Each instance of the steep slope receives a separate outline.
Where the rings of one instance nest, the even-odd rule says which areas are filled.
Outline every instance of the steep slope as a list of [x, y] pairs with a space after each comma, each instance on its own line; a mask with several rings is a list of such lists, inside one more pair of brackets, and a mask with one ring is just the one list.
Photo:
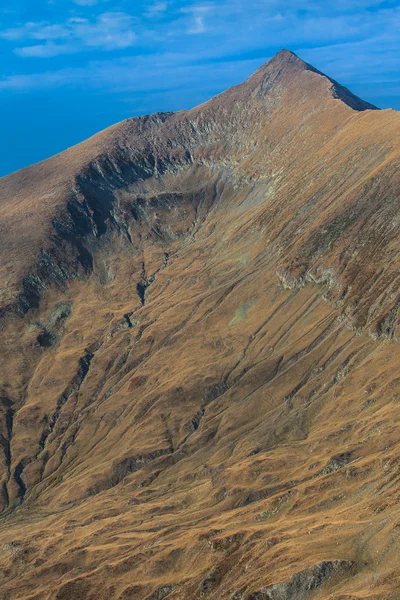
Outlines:
[[3, 598], [238, 599], [396, 599], [400, 592], [398, 565], [398, 478], [400, 394], [398, 338], [400, 222], [399, 202], [400, 116], [394, 111], [378, 111], [286, 50], [281, 52], [243, 83], [192, 110], [127, 120], [59, 155], [0, 180], [0, 253], [1, 299], [0, 477], [1, 481], [0, 559]]

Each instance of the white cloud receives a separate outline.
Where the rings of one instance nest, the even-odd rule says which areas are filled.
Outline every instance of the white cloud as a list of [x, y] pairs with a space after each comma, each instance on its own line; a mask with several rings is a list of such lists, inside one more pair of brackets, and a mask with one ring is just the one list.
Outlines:
[[190, 21], [187, 31], [188, 34], [202, 34], [206, 32], [207, 28], [205, 20], [207, 15], [215, 11], [215, 4], [202, 4], [200, 5], [195, 5], [181, 9], [181, 12], [189, 15]]
[[200, 34], [205, 32], [206, 28], [204, 18], [202, 15], [198, 15], [194, 16], [194, 22], [192, 26], [188, 29], [188, 33], [193, 34]]
[[64, 71], [54, 72], [29, 74], [13, 75], [6, 77], [0, 79], [0, 90], [20, 91], [24, 91], [36, 89], [42, 89], [56, 87], [78, 81], [78, 75], [77, 70], [70, 73], [66, 70], [62, 70]]
[[168, 6], [167, 2], [159, 2], [157, 3], [152, 5], [147, 8], [146, 12], [146, 16], [156, 16], [166, 12]]
[[15, 53], [19, 56], [24, 57], [41, 58], [45, 58], [57, 56], [63, 54], [67, 54], [73, 52], [72, 47], [66, 44], [55, 44], [49, 41], [49, 43], [23, 47], [15, 49]]
[[[94, 6], [102, 2], [108, 2], [111, 0], [71, 0], [75, 3], [74, 4], [81, 6]], [[52, 0], [53, 2], [56, 0]]]
[[106, 90], [118, 93], [146, 94], [150, 103], [153, 93], [158, 94], [176, 88], [191, 89], [195, 90], [198, 80], [205, 82], [205, 86], [217, 86], [219, 91], [230, 85], [234, 76], [236, 84], [246, 77], [259, 66], [260, 60], [224, 62], [220, 64], [215, 64], [211, 67], [207, 64], [196, 64], [197, 54], [189, 55], [178, 53], [171, 53], [163, 55], [147, 55], [99, 61], [91, 61], [83, 68], [78, 67], [40, 73], [28, 73], [0, 78], [0, 90], [20, 91], [49, 89], [53, 88], [68, 87], [78, 88], [90, 86], [96, 89]]
[[61, 24], [51, 24], [44, 22], [28, 22], [21, 26], [0, 32], [0, 37], [12, 41], [22, 41], [26, 42], [34, 40], [43, 43], [32, 45], [25, 45], [15, 49], [15, 53], [23, 57], [48, 57], [77, 52], [87, 49], [100, 49], [106, 51], [131, 47], [135, 42], [137, 37], [133, 28], [135, 20], [132, 16], [122, 12], [108, 12], [100, 15], [94, 20], [83, 18], [74, 17]]

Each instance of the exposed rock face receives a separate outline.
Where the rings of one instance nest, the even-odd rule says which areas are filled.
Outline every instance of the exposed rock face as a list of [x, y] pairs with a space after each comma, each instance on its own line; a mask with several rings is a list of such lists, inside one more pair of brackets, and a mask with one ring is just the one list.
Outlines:
[[305, 598], [394, 600], [400, 592], [395, 556], [398, 540], [398, 430], [400, 387], [399, 366], [400, 117], [395, 111], [378, 111], [289, 52], [281, 52], [242, 84], [192, 110], [130, 119], [49, 160], [0, 180], [0, 362], [0, 564], [4, 599], [177, 599], [206, 598], [287, 600]]
[[249, 595], [247, 600], [301, 600], [308, 597], [331, 579], [340, 576], [349, 576], [354, 565], [351, 561], [335, 560], [337, 561], [326, 561], [316, 564], [312, 568], [299, 572], [292, 576], [288, 582], [278, 583], [263, 589], [260, 591]]

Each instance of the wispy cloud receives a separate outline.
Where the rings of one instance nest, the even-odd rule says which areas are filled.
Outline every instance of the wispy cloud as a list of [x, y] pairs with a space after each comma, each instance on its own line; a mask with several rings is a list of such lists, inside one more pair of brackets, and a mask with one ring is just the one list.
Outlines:
[[93, 6], [97, 4], [98, 2], [98, 0], [73, 0], [74, 4], [76, 4], [82, 6]]
[[200, 34], [205, 32], [206, 30], [205, 22], [204, 20], [204, 16], [200, 15], [196, 15], [195, 17], [194, 15], [194, 24], [188, 29], [188, 33], [193, 34]]
[[[133, 17], [123, 12], [106, 12], [91, 20], [87, 18], [77, 17], [70, 18], [65, 23], [53, 24], [46, 22], [28, 22], [21, 26], [8, 29], [0, 32], [0, 37], [10, 41], [19, 42], [23, 41], [26, 45], [15, 47], [15, 53], [22, 57], [39, 57], [43, 58], [88, 50], [98, 49], [106, 51], [127, 48], [133, 45], [137, 38], [134, 28], [135, 21]], [[40, 44], [28, 43], [33, 41], [40, 41]]]
[[[103, 2], [108, 2], [111, 0], [72, 0], [74, 4], [78, 5], [79, 6], [94, 6]], [[56, 0], [50, 0], [53, 2]]]
[[[168, 82], [177, 69], [182, 73], [197, 72], [193, 65], [205, 64], [202, 73], [212, 73], [218, 64], [232, 64], [247, 59], [261, 63], [282, 46], [291, 48], [317, 67], [346, 84], [359, 81], [363, 72], [372, 81], [383, 73], [387, 81], [386, 70], [395, 69], [399, 72], [398, 45], [398, 28], [400, 21], [400, 8], [387, 9], [377, 12], [346, 14], [338, 12], [329, 17], [321, 10], [317, 12], [311, 0], [298, 0], [303, 12], [299, 15], [296, 10], [286, 8], [277, 0], [253, 0], [247, 8], [238, 0], [198, 3], [172, 10], [173, 4], [171, 0], [148, 5], [146, 9], [162, 15], [167, 4], [169, 20], [153, 21], [158, 24], [148, 33], [145, 29], [146, 21], [122, 12], [103, 13], [94, 19], [76, 17], [60, 23], [34, 22], [0, 32], [0, 36], [18, 44], [16, 52], [19, 56], [43, 58], [91, 49], [107, 50], [128, 48], [140, 40], [141, 50], [147, 56], [146, 65], [155, 80], [159, 78]], [[81, 63], [81, 69], [65, 69], [61, 72], [33, 75], [20, 73], [3, 79], [0, 85], [1, 89], [20, 89], [44, 86], [80, 84], [82, 72], [89, 85], [97, 85], [93, 72], [102, 81], [115, 82], [117, 74], [121, 73], [119, 87], [121, 91], [148, 79], [134, 79], [128, 70], [138, 71], [142, 60], [136, 48], [125, 53], [130, 57], [129, 69], [125, 70], [119, 63], [110, 68], [107, 60], [104, 66]], [[179, 62], [173, 64], [163, 60], [165, 56], [179, 56]], [[377, 7], [373, 0], [364, 0], [372, 10]], [[22, 45], [21, 40], [38, 42]], [[200, 79], [195, 84], [200, 89], [202, 84]]]
[[76, 70], [71, 73], [72, 77], [68, 77], [68, 71], [66, 70], [56, 72], [39, 73], [31, 74], [23, 74], [11, 75], [6, 77], [0, 78], [0, 90], [19, 91], [26, 91], [38, 89], [48, 89], [54, 87], [68, 84], [68, 82], [77, 81], [77, 75]]
[[215, 4], [202, 4], [194, 5], [181, 9], [181, 12], [188, 15], [188, 20], [189, 24], [187, 30], [188, 35], [196, 34], [202, 34], [208, 31], [208, 28], [206, 24], [206, 17], [215, 11]]
[[[214, 64], [211, 69], [207, 62], [199, 63], [197, 56], [177, 53], [162, 55], [148, 55], [99, 61], [90, 61], [85, 67], [69, 68], [46, 72], [21, 74], [0, 78], [0, 90], [26, 91], [31, 90], [57, 89], [69, 87], [84, 88], [88, 86], [101, 90], [110, 90], [110, 82], [114, 94], [148, 94], [150, 103], [153, 91], [160, 93], [175, 89], [193, 89], [194, 93], [199, 95], [200, 100], [204, 100], [208, 89], [219, 92], [230, 84], [234, 75], [236, 84], [259, 66], [260, 60], [229, 61]], [[195, 86], [199, 80], [203, 82], [203, 87], [199, 89]], [[178, 105], [183, 100], [179, 98]]]
[[57, 44], [49, 42], [45, 44], [40, 44], [32, 46], [28, 46], [15, 49], [15, 53], [19, 56], [23, 57], [40, 58], [47, 58], [71, 53], [73, 50], [72, 46], [67, 44]]
[[154, 16], [158, 16], [166, 12], [168, 8], [168, 3], [166, 2], [157, 2], [157, 3], [150, 5], [147, 9], [145, 13], [145, 15], [150, 17]]

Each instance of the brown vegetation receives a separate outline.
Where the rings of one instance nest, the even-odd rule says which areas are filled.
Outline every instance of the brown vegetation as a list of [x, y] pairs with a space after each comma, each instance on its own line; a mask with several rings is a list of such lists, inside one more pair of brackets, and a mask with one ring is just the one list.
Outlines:
[[284, 50], [242, 84], [192, 110], [128, 120], [61, 154], [0, 180], [0, 321], [2, 377], [0, 388], [0, 597], [9, 600], [125, 599], [296, 600], [316, 597], [328, 600], [394, 600], [400, 596], [399, 552], [400, 360], [399, 346], [400, 114], [377, 110]]

